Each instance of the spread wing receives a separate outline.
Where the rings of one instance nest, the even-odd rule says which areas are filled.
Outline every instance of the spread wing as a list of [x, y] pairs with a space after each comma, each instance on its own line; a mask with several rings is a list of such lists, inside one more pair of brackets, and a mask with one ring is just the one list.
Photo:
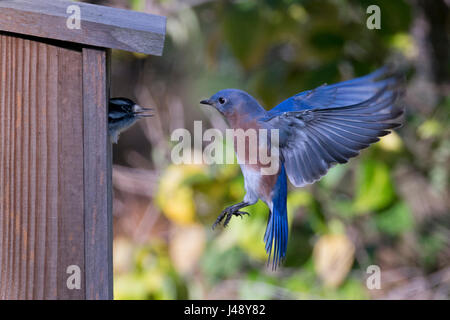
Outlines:
[[382, 88], [395, 82], [395, 78], [388, 75], [390, 71], [388, 67], [383, 67], [365, 76], [345, 81], [330, 85], [325, 84], [314, 89], [302, 92], [287, 99], [272, 109], [268, 111], [269, 116], [273, 116], [281, 114], [287, 111], [299, 111], [311, 109], [319, 109], [340, 107], [354, 105], [365, 101], [371, 98]]
[[329, 86], [323, 86], [310, 91], [306, 91], [288, 99], [267, 113], [267, 117], [260, 120], [268, 122], [273, 128], [280, 130], [280, 149], [290, 181], [296, 186], [303, 186], [319, 179], [336, 163], [345, 163], [352, 157], [358, 155], [361, 150], [378, 141], [381, 136], [388, 134], [388, 130], [400, 126], [398, 119], [403, 113], [403, 109], [396, 104], [397, 99], [402, 94], [400, 76], [391, 76], [380, 80], [376, 80], [384, 75], [384, 71], [380, 70], [367, 76]]

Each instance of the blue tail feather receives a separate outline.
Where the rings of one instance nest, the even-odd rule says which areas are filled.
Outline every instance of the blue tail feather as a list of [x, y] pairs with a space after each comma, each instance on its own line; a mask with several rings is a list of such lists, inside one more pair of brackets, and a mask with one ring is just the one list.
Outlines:
[[[276, 269], [285, 257], [287, 248], [288, 232], [287, 209], [286, 205], [287, 189], [287, 183], [284, 165], [283, 164], [275, 186], [275, 192], [272, 200], [273, 202], [273, 209], [269, 217], [264, 237], [265, 249], [269, 256], [268, 265], [272, 259], [272, 269]], [[273, 257], [272, 254], [272, 248], [273, 250]]]

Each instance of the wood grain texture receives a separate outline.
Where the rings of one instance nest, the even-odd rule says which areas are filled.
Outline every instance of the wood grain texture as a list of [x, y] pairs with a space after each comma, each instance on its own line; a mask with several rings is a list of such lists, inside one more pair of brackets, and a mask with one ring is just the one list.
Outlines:
[[58, 118], [58, 137], [60, 162], [59, 188], [60, 193], [58, 210], [61, 217], [59, 221], [59, 233], [65, 235], [58, 240], [58, 252], [64, 252], [64, 256], [58, 256], [58, 294], [73, 299], [85, 299], [85, 288], [82, 284], [81, 290], [68, 290], [66, 283], [67, 275], [66, 271], [67, 265], [78, 265], [82, 271], [85, 271], [84, 212], [84, 193], [82, 192], [84, 183], [84, 160], [83, 129], [84, 119], [82, 106], [83, 102], [82, 95], [83, 90], [82, 77], [82, 51], [71, 51], [67, 50], [59, 56], [58, 77], [58, 95], [59, 99]]
[[111, 179], [112, 173], [110, 143], [108, 133], [107, 112], [109, 73], [107, 69], [107, 52], [102, 50], [83, 48], [83, 78], [84, 132], [84, 160], [85, 166], [84, 177], [85, 205], [85, 234], [86, 250], [85, 255], [86, 263], [89, 267], [86, 271], [86, 299], [112, 299], [113, 295], [112, 288], [113, 277], [112, 272], [112, 220]]
[[[110, 179], [111, 171], [107, 128], [106, 108], [108, 71], [106, 61], [106, 51], [102, 50], [63, 47], [0, 33], [0, 299], [112, 299], [112, 241]], [[67, 268], [71, 265], [77, 265], [81, 270], [81, 290], [67, 288]]]
[[[166, 17], [120, 9], [77, 2], [58, 0], [0, 0], [0, 30], [39, 37], [66, 41], [100, 47], [124, 50], [156, 55], [162, 55], [166, 29]], [[71, 29], [67, 27], [67, 21], [71, 14], [67, 12], [67, 8], [72, 5], [78, 5], [81, 10], [81, 29]]]

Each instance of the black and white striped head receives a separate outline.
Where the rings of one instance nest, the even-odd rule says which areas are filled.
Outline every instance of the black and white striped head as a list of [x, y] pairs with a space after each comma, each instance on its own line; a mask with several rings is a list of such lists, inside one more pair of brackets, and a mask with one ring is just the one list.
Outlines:
[[117, 143], [120, 133], [131, 127], [139, 119], [153, 116], [147, 112], [153, 110], [150, 108], [144, 108], [140, 106], [130, 99], [121, 97], [117, 98], [111, 98], [109, 101], [109, 111], [108, 113], [109, 131], [112, 143]]

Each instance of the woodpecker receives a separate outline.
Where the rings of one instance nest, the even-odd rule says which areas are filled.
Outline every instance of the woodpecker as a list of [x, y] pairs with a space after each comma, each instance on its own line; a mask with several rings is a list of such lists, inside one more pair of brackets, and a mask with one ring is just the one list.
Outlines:
[[148, 117], [152, 117], [154, 115], [147, 113], [153, 109], [151, 108], [144, 108], [140, 106], [133, 101], [127, 98], [120, 97], [116, 98], [110, 98], [109, 103], [108, 122], [110, 138], [112, 143], [117, 143], [121, 133], [129, 128], [136, 123], [139, 119]]

